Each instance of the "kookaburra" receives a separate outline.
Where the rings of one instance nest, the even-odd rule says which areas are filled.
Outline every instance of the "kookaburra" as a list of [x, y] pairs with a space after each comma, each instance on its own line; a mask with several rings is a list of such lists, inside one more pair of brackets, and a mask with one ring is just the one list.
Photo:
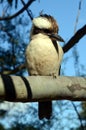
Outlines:
[[[45, 15], [41, 15], [38, 17], [33, 19], [32, 23], [33, 23], [31, 31], [30, 40], [30, 42], [26, 49], [26, 57], [27, 67], [28, 71], [31, 76], [33, 75], [38, 76], [36, 75], [45, 76], [54, 76], [59, 75], [59, 71], [63, 54], [63, 51], [61, 47], [58, 42], [59, 41], [63, 42], [63, 40], [58, 34], [58, 26], [56, 21], [52, 16], [44, 14]], [[52, 103], [51, 101], [48, 101], [44, 102], [39, 102], [39, 107], [38, 111], [39, 113], [39, 117], [40, 119], [45, 118], [49, 119], [52, 113]]]

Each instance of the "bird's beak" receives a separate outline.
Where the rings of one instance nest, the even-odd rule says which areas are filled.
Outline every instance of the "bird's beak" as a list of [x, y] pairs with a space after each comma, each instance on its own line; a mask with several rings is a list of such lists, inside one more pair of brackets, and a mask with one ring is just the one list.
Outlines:
[[53, 39], [57, 40], [61, 42], [64, 42], [63, 38], [57, 34], [52, 34], [48, 33], [49, 34], [47, 35]]

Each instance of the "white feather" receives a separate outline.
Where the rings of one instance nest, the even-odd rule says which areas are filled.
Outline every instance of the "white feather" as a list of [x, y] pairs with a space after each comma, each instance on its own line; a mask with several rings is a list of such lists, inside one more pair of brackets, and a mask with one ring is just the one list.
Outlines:
[[44, 35], [40, 33], [38, 34], [33, 36], [31, 42], [30, 40], [30, 44], [27, 46], [26, 53], [27, 66], [28, 70], [29, 71], [31, 75], [48, 75], [46, 76], [50, 75], [57, 74], [59, 73], [59, 69], [63, 55], [63, 51], [60, 45], [58, 44], [60, 43], [57, 43], [58, 47], [58, 53], [56, 50], [51, 40], [47, 35]]
[[33, 24], [37, 27], [41, 29], [47, 29], [51, 28], [51, 24], [49, 20], [43, 17], [38, 17], [33, 19]]

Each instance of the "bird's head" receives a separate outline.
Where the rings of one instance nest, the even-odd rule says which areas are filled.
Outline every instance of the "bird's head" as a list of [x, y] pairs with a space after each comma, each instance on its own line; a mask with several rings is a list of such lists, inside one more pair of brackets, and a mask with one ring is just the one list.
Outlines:
[[65, 41], [58, 35], [59, 28], [58, 25], [56, 21], [52, 16], [45, 14], [44, 15], [40, 15], [39, 17], [33, 19], [33, 23], [31, 35], [32, 36], [39, 33], [42, 33], [50, 37], [51, 39], [56, 40], [63, 42]]

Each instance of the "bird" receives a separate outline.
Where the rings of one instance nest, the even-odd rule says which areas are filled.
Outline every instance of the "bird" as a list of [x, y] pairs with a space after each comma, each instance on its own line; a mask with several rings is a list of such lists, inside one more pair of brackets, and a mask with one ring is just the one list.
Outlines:
[[[51, 76], [55, 77], [59, 75], [60, 68], [63, 55], [63, 51], [61, 45], [60, 47], [59, 41], [64, 42], [63, 38], [62, 37], [58, 35], [59, 28], [57, 23], [53, 16], [46, 14], [42, 14], [37, 17], [34, 18], [32, 22], [32, 26], [30, 36], [30, 41], [28, 45], [27, 46], [25, 54], [26, 56], [26, 63], [27, 69], [29, 73], [30, 76], [34, 75], [35, 76]], [[38, 113], [39, 119], [44, 119], [42, 118], [50, 119], [52, 115], [52, 101], [41, 101], [39, 102], [38, 103]]]

